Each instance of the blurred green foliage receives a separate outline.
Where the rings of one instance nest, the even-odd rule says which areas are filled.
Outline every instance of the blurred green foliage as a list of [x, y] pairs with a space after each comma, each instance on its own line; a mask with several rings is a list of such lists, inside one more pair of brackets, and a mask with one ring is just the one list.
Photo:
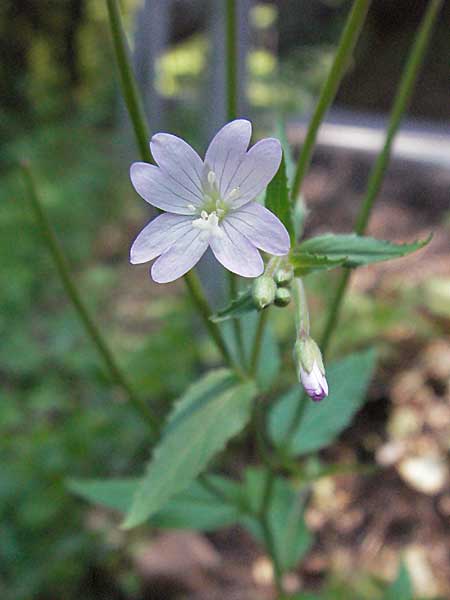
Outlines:
[[[88, 509], [66, 491], [65, 481], [68, 476], [84, 478], [141, 474], [148, 450], [145, 429], [109, 382], [71, 306], [67, 304], [53, 266], [34, 223], [16, 168], [17, 160], [30, 159], [39, 179], [40, 193], [86, 299], [130, 377], [160, 411], [167, 411], [171, 401], [191, 382], [200, 360], [214, 363], [215, 356], [206, 342], [198, 358], [191, 342], [193, 323], [188, 307], [178, 297], [151, 299], [151, 288], [142, 283], [144, 301], [139, 306], [140, 314], [127, 305], [128, 271], [126, 252], [134, 231], [133, 219], [143, 214], [128, 185], [129, 143], [125, 133], [114, 134], [112, 126], [116, 103], [115, 85], [104, 4], [95, 0], [56, 2], [48, 1], [7, 0], [0, 7], [1, 68], [0, 73], [0, 131], [3, 142], [0, 151], [0, 335], [0, 370], [3, 392], [0, 407], [0, 449], [3, 461], [0, 476], [0, 597], [4, 600], [44, 597], [89, 598], [89, 588], [79, 588], [93, 566], [116, 567], [120, 560], [100, 535], [87, 525]], [[255, 108], [307, 108], [322, 79], [331, 55], [329, 45], [301, 48], [279, 65], [272, 50], [256, 44], [247, 62], [251, 77], [247, 95]], [[399, 290], [396, 303], [354, 293], [348, 301], [333, 351], [348, 351], [378, 339], [393, 325], [413, 320], [419, 332], [428, 333], [430, 327], [417, 308], [420, 298]], [[189, 89], [199, 90], [207, 64], [203, 54], [209, 49], [203, 33], [176, 44], [157, 62], [159, 90], [180, 104]], [[268, 331], [262, 363], [277, 371], [282, 361]], [[311, 281], [320, 305], [330, 288], [319, 275]], [[291, 335], [289, 315], [280, 312], [276, 326], [280, 337]], [[275, 16], [265, 13], [256, 14], [262, 29], [273, 26]], [[258, 376], [268, 389], [275, 373], [266, 368]], [[176, 123], [184, 123], [184, 108], [174, 116]], [[431, 291], [442, 298], [442, 286]], [[8, 34], [14, 21], [14, 37]], [[291, 350], [283, 349], [283, 361]], [[252, 334], [255, 323], [247, 321]], [[123, 2], [126, 9], [136, 2]]]
[[[124, 245], [116, 223], [123, 222], [129, 194], [125, 166], [118, 167], [113, 156], [119, 146], [111, 132], [87, 125], [80, 119], [58, 125], [42, 127], [17, 139], [1, 152], [7, 168], [1, 178], [0, 240], [2, 293], [0, 297], [0, 365], [4, 394], [0, 404], [2, 471], [0, 478], [1, 541], [0, 546], [0, 594], [5, 600], [27, 598], [50, 590], [69, 599], [77, 597], [77, 589], [89, 569], [98, 562], [100, 545], [83, 525], [85, 510], [67, 491], [64, 482], [68, 475], [136, 474], [147, 455], [146, 431], [116, 390], [112, 389], [72, 307], [66, 302], [54, 268], [34, 222], [14, 161], [27, 157], [37, 169], [42, 197], [87, 302], [100, 324], [113, 321], [107, 332], [119, 357], [143, 392], [164, 410], [167, 400], [182, 390], [191, 378], [195, 358], [190, 351], [190, 321], [181, 301], [176, 300], [144, 309], [145, 317], [162, 319], [149, 341], [144, 332], [135, 330], [114, 319], [114, 293], [121, 285], [121, 267], [127, 265], [128, 234]], [[130, 309], [119, 303], [118, 309], [128, 314]]]

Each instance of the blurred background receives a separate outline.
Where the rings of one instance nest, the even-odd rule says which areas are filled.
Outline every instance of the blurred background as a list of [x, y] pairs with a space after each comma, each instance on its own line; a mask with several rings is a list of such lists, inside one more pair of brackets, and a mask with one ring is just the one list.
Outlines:
[[[128, 246], [150, 214], [129, 184], [128, 169], [137, 154], [119, 93], [105, 3], [100, 0], [3, 0], [0, 6], [0, 279], [0, 369], [2, 385], [0, 408], [0, 593], [3, 600], [174, 598], [270, 598], [270, 580], [261, 550], [244, 532], [234, 529], [207, 535], [168, 533], [151, 537], [148, 532], [121, 533], [114, 514], [87, 505], [67, 491], [66, 478], [140, 474], [149, 449], [144, 428], [111, 384], [64, 293], [35, 223], [17, 171], [17, 160], [28, 158], [36, 172], [40, 193], [87, 303], [132, 379], [162, 412], [206, 364], [219, 360], [206, 339], [195, 353], [191, 342], [194, 321], [180, 285], [160, 286], [151, 283], [146, 268], [128, 265]], [[434, 233], [433, 242], [423, 251], [403, 260], [361, 269], [355, 274], [331, 354], [337, 356], [375, 343], [382, 357], [365, 406], [336, 445], [320, 454], [322, 459], [358, 460], [383, 467], [371, 475], [353, 474], [316, 483], [306, 518], [317, 539], [301, 568], [292, 576], [298, 588], [318, 589], [329, 585], [330, 598], [371, 598], [371, 578], [393, 579], [402, 555], [419, 597], [450, 597], [450, 487], [448, 464], [450, 445], [450, 257], [450, 128], [449, 123], [450, 5], [446, 2], [370, 226], [370, 233], [386, 239], [408, 241]], [[408, 50], [426, 4], [425, 0], [374, 0], [354, 57], [325, 126], [302, 194], [309, 210], [305, 233], [351, 230]], [[166, 130], [186, 138], [202, 153], [213, 132], [225, 122], [223, 4], [220, 0], [122, 0], [134, 64], [152, 131]], [[296, 150], [303, 141], [307, 120], [333, 55], [350, 3], [342, 0], [239, 0], [239, 114], [255, 120], [257, 134], [273, 134], [280, 115], [286, 118], [288, 137]], [[330, 274], [310, 277], [315, 329], [319, 332], [334, 280]], [[290, 365], [292, 322], [287, 310], [276, 319], [286, 365]]]

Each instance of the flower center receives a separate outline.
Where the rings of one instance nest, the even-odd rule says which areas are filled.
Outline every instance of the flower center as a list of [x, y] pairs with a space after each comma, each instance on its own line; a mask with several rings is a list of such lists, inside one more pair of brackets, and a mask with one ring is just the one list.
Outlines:
[[219, 226], [219, 217], [216, 211], [212, 211], [209, 215], [206, 210], [202, 210], [200, 218], [196, 219], [192, 222], [192, 226], [197, 228], [201, 230], [201, 234], [200, 234], [203, 239], [207, 239], [211, 236], [223, 237], [223, 232]]
[[223, 231], [219, 226], [219, 224], [231, 208], [230, 202], [239, 195], [239, 188], [234, 188], [222, 198], [219, 188], [215, 171], [209, 170], [206, 179], [203, 183], [203, 203], [200, 209], [191, 204], [189, 207], [194, 213], [200, 211], [200, 217], [192, 221], [192, 226], [201, 230], [201, 235], [204, 240], [208, 239], [212, 236], [222, 237], [224, 235]]
[[230, 204], [231, 200], [235, 199], [239, 194], [239, 188], [234, 188], [223, 197], [220, 192], [218, 185], [217, 177], [214, 171], [210, 170], [207, 175], [206, 181], [204, 182], [203, 189], [204, 204], [203, 204], [202, 209], [209, 213], [216, 212], [219, 221], [224, 217], [231, 208]]

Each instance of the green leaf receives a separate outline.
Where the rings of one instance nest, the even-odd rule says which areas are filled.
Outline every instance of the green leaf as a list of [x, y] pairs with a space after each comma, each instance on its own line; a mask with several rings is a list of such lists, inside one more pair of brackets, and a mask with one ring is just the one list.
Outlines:
[[131, 504], [132, 499], [140, 480], [137, 478], [114, 478], [110, 479], [69, 479], [67, 482], [68, 489], [75, 494], [94, 504], [99, 504], [108, 508], [124, 513], [126, 512]]
[[206, 466], [210, 459], [223, 448], [229, 439], [241, 431], [246, 424], [250, 416], [252, 400], [256, 392], [255, 384], [251, 382], [240, 382], [229, 370], [221, 369], [210, 373], [190, 387], [175, 406], [164, 429], [161, 439], [155, 449], [146, 473], [135, 494], [132, 505], [123, 526], [129, 528], [138, 525], [165, 506], [168, 500], [187, 487]]
[[[239, 511], [236, 504], [227, 502], [210, 491], [199, 482], [195, 480], [186, 491], [182, 492], [169, 501], [163, 509], [151, 517], [150, 523], [156, 527], [168, 529], [179, 528], [186, 528], [207, 531], [237, 523], [239, 519]], [[68, 485], [69, 489], [76, 494], [93, 503], [102, 505], [126, 514], [132, 503], [133, 497], [141, 480], [136, 478], [129, 479], [83, 480], [69, 480]], [[230, 497], [238, 497], [238, 484], [225, 478], [217, 476], [210, 476], [206, 479], [211, 481], [215, 488]]]
[[351, 234], [336, 235], [331, 233], [315, 237], [302, 242], [293, 251], [291, 257], [294, 268], [297, 261], [301, 261], [301, 255], [305, 253], [327, 257], [329, 259], [343, 261], [343, 266], [354, 267], [401, 257], [411, 253], [423, 247], [429, 243], [431, 236], [424, 240], [412, 243], [398, 244], [383, 240]]
[[266, 191], [265, 202], [266, 207], [274, 213], [281, 221], [285, 226], [290, 236], [292, 244], [295, 240], [295, 236], [293, 220], [292, 209], [289, 196], [289, 192], [284, 155], [284, 153], [278, 170], [275, 176], [269, 184]]
[[299, 252], [295, 251], [291, 258], [291, 263], [293, 264], [296, 276], [303, 276], [316, 271], [328, 270], [342, 266], [347, 258], [333, 258], [323, 255], [313, 254], [306, 252]]
[[[327, 378], [329, 385], [330, 395], [318, 404], [308, 400], [299, 424], [292, 436], [289, 452], [295, 455], [300, 455], [315, 451], [327, 446], [349, 425], [353, 418], [364, 402], [368, 386], [375, 368], [376, 356], [374, 350], [356, 353], [330, 365], [327, 369]], [[269, 430], [271, 437], [275, 444], [281, 446], [285, 443], [288, 432], [302, 393], [300, 385], [296, 385], [274, 406], [271, 412], [269, 422]]]
[[404, 563], [401, 563], [396, 579], [386, 591], [383, 597], [383, 600], [413, 600], [413, 590], [412, 585], [408, 571]]
[[[306, 526], [304, 518], [305, 494], [297, 492], [287, 479], [279, 477], [275, 480], [268, 518], [270, 527], [274, 540], [275, 547], [283, 570], [288, 570], [294, 567], [311, 546], [312, 537]], [[262, 501], [266, 475], [266, 470], [255, 468], [248, 468], [245, 473], [243, 493], [246, 505], [257, 513]], [[244, 526], [259, 540], [263, 543], [264, 537], [260, 522], [250, 515], [241, 519]]]
[[[151, 522], [158, 528], [175, 529], [193, 529], [201, 531], [211, 531], [234, 524], [239, 521], [240, 513], [237, 504], [223, 500], [204, 486], [198, 481], [194, 481], [189, 488], [170, 500], [164, 508], [151, 518]], [[238, 496], [239, 485], [231, 480], [217, 476], [208, 476], [207, 479], [213, 483], [216, 489], [233, 498]]]
[[239, 318], [248, 313], [256, 311], [256, 307], [253, 299], [251, 289], [241, 293], [226, 306], [215, 313], [214, 315], [210, 316], [210, 320], [216, 323], [235, 318]]

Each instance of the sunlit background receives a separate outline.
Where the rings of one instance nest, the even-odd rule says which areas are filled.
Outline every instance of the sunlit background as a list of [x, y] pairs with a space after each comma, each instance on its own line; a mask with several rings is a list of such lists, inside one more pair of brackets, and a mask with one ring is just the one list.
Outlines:
[[[102, 0], [3, 0], [0, 7], [0, 370], [3, 390], [0, 405], [0, 508], [0, 593], [2, 600], [174, 598], [267, 598], [271, 572], [259, 548], [242, 531], [223, 531], [210, 536], [121, 532], [115, 514], [90, 507], [67, 490], [66, 478], [139, 474], [148, 451], [145, 429], [111, 385], [64, 292], [35, 224], [16, 164], [28, 158], [36, 173], [40, 194], [87, 303], [128, 373], [161, 412], [188, 385], [202, 365], [219, 361], [208, 340], [193, 348], [193, 316], [179, 284], [152, 285], [146, 268], [128, 265], [129, 244], [151, 213], [131, 187], [127, 172], [137, 153], [118, 87], [105, 4]], [[385, 239], [409, 241], [435, 233], [429, 248], [402, 261], [361, 269], [354, 278], [332, 350], [334, 356], [376, 343], [381, 359], [367, 404], [337, 444], [321, 456], [375, 463], [383, 472], [324, 480], [315, 486], [307, 518], [318, 540], [291, 582], [294, 588], [331, 586], [331, 598], [375, 598], [374, 578], [393, 579], [401, 555], [408, 567], [419, 597], [450, 597], [449, 519], [450, 361], [450, 130], [449, 121], [450, 7], [446, 2], [369, 231]], [[426, 2], [374, 0], [360, 41], [326, 125], [322, 128], [314, 163], [302, 192], [309, 211], [305, 232], [350, 231], [374, 156], [382, 144], [383, 129], [405, 58]], [[225, 122], [223, 3], [218, 0], [122, 0], [133, 60], [151, 130], [180, 134], [203, 153], [208, 138]], [[301, 146], [309, 114], [328, 68], [350, 4], [342, 0], [239, 1], [239, 114], [257, 120], [257, 134], [276, 134], [283, 118], [293, 148]], [[319, 332], [335, 278], [331, 275], [310, 277], [315, 328]], [[276, 322], [284, 346], [283, 360], [290, 362], [291, 316], [283, 310]]]

